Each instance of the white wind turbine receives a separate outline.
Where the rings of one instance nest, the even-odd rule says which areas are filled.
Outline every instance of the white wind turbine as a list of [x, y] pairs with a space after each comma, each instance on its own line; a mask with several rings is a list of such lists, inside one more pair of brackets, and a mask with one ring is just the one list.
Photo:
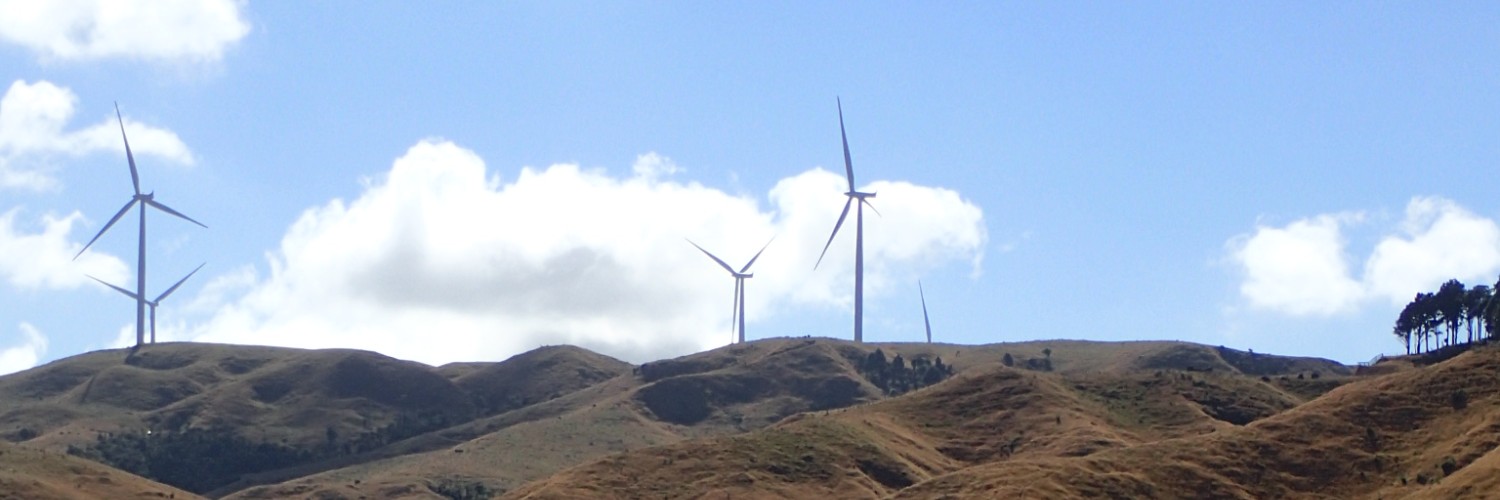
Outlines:
[[[731, 320], [732, 333], [737, 333], [737, 343], [745, 343], [745, 329], [744, 280], [753, 277], [748, 271], [761, 254], [769, 246], [770, 241], [759, 251], [741, 268], [737, 271], [724, 261], [690, 240], [688, 242], [712, 259], [732, 275], [735, 279], [735, 286], [734, 307]], [[736, 318], [738, 321], [736, 329]]]
[[126, 136], [122, 118], [116, 103], [117, 119], [120, 125], [134, 190], [134, 195], [84, 247], [74, 256], [75, 260], [95, 242], [111, 227], [124, 216], [126, 212], [139, 203], [140, 207], [138, 242], [138, 260], [136, 286], [136, 291], [129, 295], [137, 301], [136, 329], [136, 346], [145, 343], [146, 308], [150, 303], [145, 300], [146, 274], [146, 208], [149, 206], [206, 228], [207, 226], [155, 200], [153, 192], [141, 193], [138, 171]]
[[844, 194], [848, 199], [834, 228], [815, 266], [816, 270], [849, 212], [851, 205], [857, 201], [856, 216], [855, 294], [854, 342], [862, 342], [863, 284], [863, 237], [862, 208], [867, 205], [876, 210], [866, 199], [876, 197], [876, 194], [856, 191], [852, 162], [842, 116], [841, 101], [839, 101], [839, 116], [844, 158], [849, 191]]

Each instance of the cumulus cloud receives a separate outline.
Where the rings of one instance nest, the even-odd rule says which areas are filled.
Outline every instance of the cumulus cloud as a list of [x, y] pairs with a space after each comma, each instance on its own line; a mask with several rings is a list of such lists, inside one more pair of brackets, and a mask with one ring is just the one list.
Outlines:
[[1387, 237], [1377, 244], [1365, 266], [1365, 279], [1372, 294], [1388, 299], [1394, 305], [1406, 304], [1418, 291], [1433, 291], [1444, 281], [1455, 278], [1470, 284], [1489, 283], [1500, 269], [1500, 228], [1494, 221], [1477, 215], [1448, 200], [1439, 198], [1415, 198], [1407, 205], [1405, 219], [1398, 234]]
[[[781, 180], [769, 193], [770, 206], [695, 183], [670, 178], [682, 169], [660, 154], [642, 155], [626, 177], [566, 164], [524, 169], [509, 182], [488, 173], [481, 157], [450, 142], [424, 141], [414, 146], [352, 201], [335, 200], [303, 212], [268, 259], [268, 272], [261, 277], [243, 269], [213, 283], [215, 298], [193, 306], [215, 311], [211, 319], [182, 334], [195, 340], [311, 347], [358, 347], [430, 363], [470, 359], [499, 359], [544, 344], [570, 343], [636, 361], [688, 353], [727, 342], [733, 279], [683, 240], [688, 237], [738, 267], [773, 237], [777, 238], [757, 262], [747, 289], [747, 312], [750, 322], [792, 307], [847, 307], [851, 300], [853, 226], [846, 228], [818, 272], [811, 269], [843, 202], [842, 176], [818, 168]], [[880, 192], [877, 204], [885, 216], [865, 220], [868, 294], [879, 294], [890, 282], [954, 260], [977, 267], [986, 241], [981, 210], [952, 191], [897, 182], [876, 182], [863, 189]]]
[[1404, 304], [1417, 292], [1434, 290], [1441, 282], [1454, 278], [1473, 283], [1488, 282], [1500, 268], [1500, 227], [1492, 220], [1474, 214], [1449, 200], [1433, 197], [1418, 197], [1409, 202], [1401, 225], [1377, 243], [1364, 263], [1360, 277], [1353, 276], [1344, 230], [1351, 222], [1363, 220], [1358, 214], [1327, 214], [1295, 221], [1283, 227], [1260, 226], [1255, 232], [1232, 239], [1228, 245], [1230, 258], [1245, 274], [1239, 290], [1251, 306], [1292, 315], [1329, 315], [1352, 312], [1371, 299], [1386, 299], [1394, 305]]
[[33, 326], [24, 322], [19, 324], [20, 336], [20, 344], [0, 348], [0, 376], [21, 371], [35, 367], [40, 359], [46, 352], [48, 344], [47, 338]]
[[1261, 226], [1253, 235], [1231, 242], [1232, 258], [1243, 266], [1246, 277], [1239, 290], [1255, 307], [1280, 311], [1295, 315], [1328, 315], [1352, 310], [1363, 297], [1364, 291], [1360, 283], [1350, 276], [1348, 260], [1344, 252], [1345, 241], [1341, 233], [1341, 223], [1358, 218], [1350, 215], [1323, 215], [1296, 221], [1283, 228]]
[[[69, 131], [64, 129], [74, 114], [78, 99], [69, 89], [42, 80], [31, 84], [18, 79], [10, 86], [0, 102], [0, 188], [17, 188], [35, 190], [55, 189], [58, 183], [51, 173], [57, 168], [53, 161], [58, 155], [79, 156], [102, 151], [124, 153], [119, 126], [112, 111], [95, 124], [82, 129]], [[173, 132], [126, 119], [124, 125], [130, 139], [133, 153], [138, 159], [143, 156], [153, 156], [184, 165], [191, 165], [194, 161], [189, 149]]]
[[41, 217], [39, 232], [27, 232], [18, 222], [20, 208], [14, 208], [0, 215], [0, 278], [20, 289], [68, 289], [91, 283], [86, 274], [118, 283], [126, 282], [129, 273], [125, 263], [116, 257], [96, 251], [87, 252], [73, 260], [82, 245], [69, 239], [73, 226], [84, 218], [76, 211], [61, 218], [50, 214]]
[[249, 33], [250, 27], [243, 17], [241, 2], [234, 0], [66, 0], [60, 1], [0, 0], [0, 39], [19, 45], [37, 53], [45, 59], [72, 60], [89, 60], [105, 58], [121, 58], [166, 61], [208, 62], [220, 60], [225, 50]]

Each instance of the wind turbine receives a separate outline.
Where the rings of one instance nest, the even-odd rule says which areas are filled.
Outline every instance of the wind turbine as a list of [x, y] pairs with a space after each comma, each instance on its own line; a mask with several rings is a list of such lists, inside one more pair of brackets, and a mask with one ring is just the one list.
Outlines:
[[[177, 282], [153, 300], [146, 302], [150, 310], [150, 344], [156, 343], [156, 310], [160, 302], [170, 295], [177, 289], [188, 279], [204, 266], [206, 263], [200, 265]], [[96, 281], [109, 287], [129, 297], [139, 300], [140, 296], [133, 292], [102, 280], [93, 276], [88, 276]]]
[[838, 102], [840, 127], [849, 191], [844, 194], [848, 199], [834, 228], [815, 266], [815, 270], [823, 258], [850, 210], [851, 205], [858, 201], [856, 212], [856, 246], [855, 269], [855, 299], [854, 342], [862, 342], [863, 280], [863, 241], [862, 208], [867, 205], [876, 210], [866, 199], [876, 197], [875, 193], [858, 192], [855, 187], [853, 168], [842, 116], [841, 101]]
[[146, 194], [141, 192], [138, 173], [123, 125], [123, 121], [116, 103], [117, 118], [119, 122], [135, 194], [91, 240], [75, 255], [74, 261], [95, 242], [127, 212], [138, 203], [140, 204], [138, 247], [138, 260], [136, 290], [131, 296], [137, 301], [136, 329], [137, 333], [137, 347], [145, 342], [145, 309], [149, 302], [145, 300], [146, 272], [146, 206], [150, 206], [203, 227], [207, 226], [169, 207], [154, 200], [154, 191]]
[[932, 344], [932, 334], [927, 309], [925, 305], [925, 294], [919, 280], [919, 292], [921, 299], [922, 307], [924, 318], [924, 324], [926, 331], [926, 339], [928, 344]]
[[[745, 343], [744, 280], [754, 276], [747, 271], [769, 245], [770, 241], [741, 268], [737, 271], [730, 266], [724, 261], [690, 240], [688, 242], [712, 259], [732, 275], [735, 279], [734, 311], [732, 315], [731, 322], [732, 333], [737, 330], [737, 343]], [[736, 317], [738, 321], [736, 329]]]

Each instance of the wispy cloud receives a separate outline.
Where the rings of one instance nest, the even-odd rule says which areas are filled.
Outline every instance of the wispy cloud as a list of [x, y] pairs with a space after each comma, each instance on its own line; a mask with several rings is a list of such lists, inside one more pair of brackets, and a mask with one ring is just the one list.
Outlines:
[[[125, 153], [118, 126], [112, 108], [102, 120], [91, 126], [71, 131], [64, 129], [75, 113], [78, 99], [69, 89], [42, 80], [32, 84], [19, 80], [11, 84], [0, 102], [0, 188], [16, 188], [32, 190], [49, 190], [58, 188], [58, 182], [52, 174], [57, 168], [54, 159], [59, 156], [80, 156], [103, 151]], [[184, 165], [194, 164], [193, 155], [174, 132], [126, 119], [124, 125], [130, 139], [133, 152], [138, 157], [153, 156]]]
[[82, 220], [82, 215], [76, 211], [60, 218], [49, 214], [41, 217], [39, 232], [29, 232], [18, 219], [22, 212], [18, 207], [0, 214], [0, 278], [14, 287], [22, 289], [65, 289], [74, 288], [91, 283], [86, 274], [119, 283], [124, 283], [129, 274], [125, 263], [116, 257], [96, 251], [88, 252], [74, 259], [82, 244], [68, 238], [75, 224]]
[[25, 47], [46, 60], [89, 60], [105, 58], [123, 58], [161, 61], [208, 62], [221, 60], [225, 50], [249, 33], [251, 27], [243, 17], [242, 2], [234, 0], [78, 0], [56, 1], [0, 0], [0, 39]]
[[[741, 264], [774, 235], [775, 241], [757, 263], [746, 297], [751, 322], [790, 307], [847, 307], [851, 302], [853, 227], [845, 228], [818, 272], [811, 270], [843, 203], [843, 177], [817, 168], [781, 180], [769, 193], [770, 206], [695, 183], [671, 179], [681, 169], [661, 155], [643, 155], [625, 178], [566, 164], [524, 169], [510, 182], [488, 174], [484, 162], [474, 153], [448, 142], [424, 141], [414, 146], [352, 201], [334, 200], [305, 212], [289, 229], [278, 250], [269, 255], [269, 273], [251, 278], [241, 272], [214, 283], [219, 305], [195, 304], [215, 311], [211, 319], [182, 334], [196, 340], [312, 347], [358, 347], [431, 363], [468, 359], [499, 359], [540, 345], [568, 343], [639, 361], [696, 351], [725, 342], [733, 280], [684, 241], [688, 236], [727, 260]], [[953, 191], [901, 182], [875, 182], [863, 189], [879, 192], [880, 215], [866, 221], [867, 287], [876, 295], [924, 270], [955, 261], [978, 267], [986, 240], [982, 211]]]

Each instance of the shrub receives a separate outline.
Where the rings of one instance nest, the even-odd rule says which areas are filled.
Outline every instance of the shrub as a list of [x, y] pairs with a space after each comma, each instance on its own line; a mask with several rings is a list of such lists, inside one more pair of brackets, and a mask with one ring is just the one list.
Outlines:
[[484, 500], [505, 492], [489, 488], [484, 483], [468, 480], [444, 479], [429, 485], [429, 490], [451, 500]]
[[1459, 468], [1455, 459], [1451, 456], [1446, 456], [1441, 464], [1441, 468], [1445, 477], [1450, 475]]
[[1469, 399], [1467, 394], [1463, 389], [1453, 391], [1450, 395], [1450, 404], [1454, 410], [1461, 410], [1466, 409]]

